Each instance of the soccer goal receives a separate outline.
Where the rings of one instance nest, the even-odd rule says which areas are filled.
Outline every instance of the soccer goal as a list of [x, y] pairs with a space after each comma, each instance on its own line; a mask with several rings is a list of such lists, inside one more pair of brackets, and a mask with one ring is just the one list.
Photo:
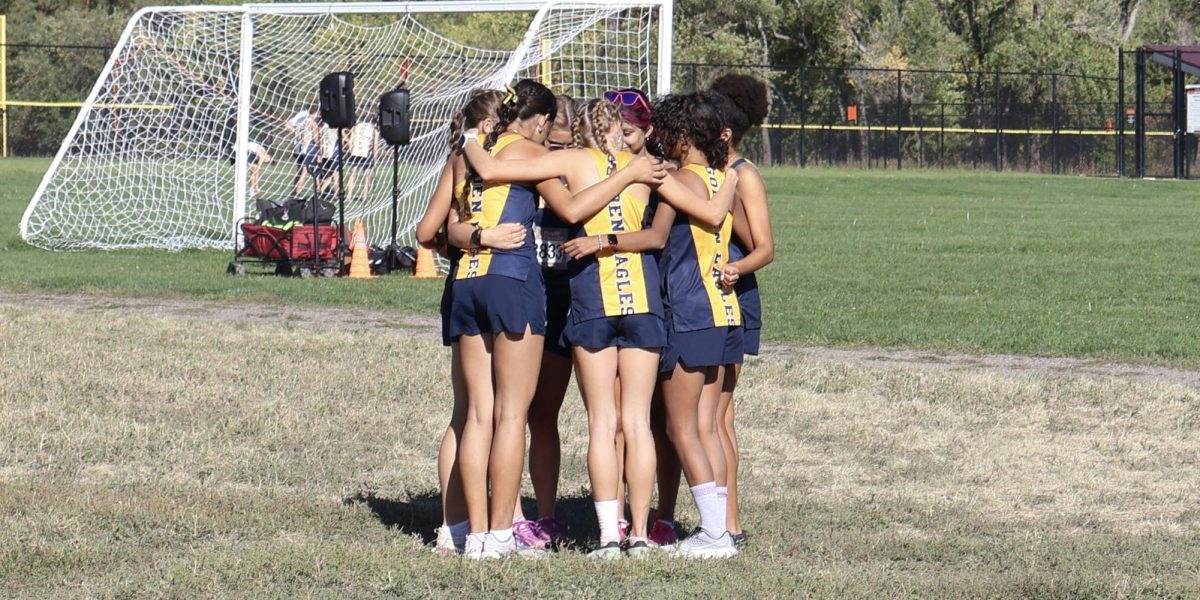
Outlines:
[[[413, 229], [437, 180], [448, 146], [448, 122], [476, 88], [497, 88], [522, 77], [536, 78], [556, 92], [589, 99], [610, 88], [637, 87], [654, 96], [670, 92], [672, 0], [476, 1], [241, 5], [146, 8], [134, 14], [25, 212], [20, 225], [22, 237], [31, 245], [54, 250], [145, 248], [228, 248], [238, 241], [238, 220], [254, 213], [257, 198], [281, 202], [297, 192], [312, 195], [311, 179], [321, 170], [301, 164], [337, 144], [336, 133], [315, 133], [304, 113], [317, 102], [319, 79], [333, 71], [355, 73], [356, 116], [365, 128], [349, 134], [346, 168], [346, 217], [363, 217], [373, 242], [390, 235], [392, 150], [374, 144], [370, 125], [377, 113], [379, 95], [403, 83], [411, 90], [412, 143], [400, 148], [400, 232]], [[311, 138], [322, 136], [324, 143], [309, 149]]]

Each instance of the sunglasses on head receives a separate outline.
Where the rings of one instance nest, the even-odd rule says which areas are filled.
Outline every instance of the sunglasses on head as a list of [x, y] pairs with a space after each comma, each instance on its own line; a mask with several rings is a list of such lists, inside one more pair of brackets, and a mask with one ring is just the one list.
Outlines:
[[649, 105], [643, 95], [633, 90], [610, 90], [603, 93], [603, 98], [607, 101], [625, 106], [634, 107], [639, 107], [648, 112], [651, 110]]

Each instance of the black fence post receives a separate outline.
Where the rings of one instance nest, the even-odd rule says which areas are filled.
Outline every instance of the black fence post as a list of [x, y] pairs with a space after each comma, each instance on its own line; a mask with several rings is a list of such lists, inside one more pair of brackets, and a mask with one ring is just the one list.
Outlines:
[[940, 121], [938, 141], [938, 154], [939, 168], [944, 170], [944, 144], [945, 122], [945, 102], [939, 102], [940, 112]]
[[901, 170], [902, 166], [902, 134], [901, 130], [902, 112], [901, 104], [902, 100], [902, 71], [898, 69], [896, 73], [896, 137], [897, 159], [896, 164], [897, 170]]
[[1059, 108], [1057, 94], [1057, 87], [1058, 77], [1056, 73], [1052, 77], [1051, 99], [1052, 105], [1051, 154], [1052, 152], [1052, 174], [1059, 174], [1058, 141], [1058, 136], [1060, 124], [1059, 117]]
[[1172, 110], [1174, 178], [1179, 179], [1184, 179], [1185, 126], [1183, 122], [1185, 109], [1184, 102], [1184, 86], [1181, 51], [1179, 47], [1175, 47], [1173, 62], [1173, 105]]
[[994, 159], [996, 171], [1001, 171], [1003, 167], [1002, 152], [1002, 127], [1000, 107], [1000, 74], [998, 71], [994, 73], [994, 103], [995, 125], [995, 155]]
[[1117, 177], [1125, 177], [1125, 155], [1124, 144], [1125, 140], [1124, 93], [1125, 78], [1124, 73], [1124, 48], [1118, 48], [1117, 89], [1116, 129], [1117, 133], [1116, 148], [1116, 159]]
[[1135, 176], [1139, 178], [1145, 178], [1145, 139], [1146, 135], [1145, 122], [1145, 52], [1144, 48], [1138, 48], [1136, 52], [1135, 71], [1135, 89]]

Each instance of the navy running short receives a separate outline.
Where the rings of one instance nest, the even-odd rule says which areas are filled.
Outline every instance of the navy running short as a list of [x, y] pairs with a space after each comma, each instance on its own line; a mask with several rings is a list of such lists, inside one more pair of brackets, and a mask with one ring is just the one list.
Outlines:
[[569, 345], [592, 349], [606, 348], [610, 347], [655, 349], [665, 347], [667, 343], [667, 332], [662, 318], [653, 314], [638, 314], [612, 317], [601, 317], [568, 324], [564, 333], [564, 341]]
[[662, 355], [660, 371], [665, 373], [672, 371], [679, 362], [690, 368], [694, 368], [732, 364], [742, 364], [744, 360], [744, 344], [742, 327], [715, 327], [686, 332], [668, 331], [668, 344]]
[[524, 281], [501, 275], [494, 274], [456, 280], [453, 285], [448, 333], [452, 340], [464, 335], [479, 335], [485, 333], [524, 333], [527, 328], [535, 335], [546, 335], [546, 299], [540, 266], [532, 262], [531, 269]]
[[760, 351], [760, 340], [761, 328], [756, 328], [754, 329], [744, 329], [743, 334], [743, 338], [744, 354], [757, 356]]

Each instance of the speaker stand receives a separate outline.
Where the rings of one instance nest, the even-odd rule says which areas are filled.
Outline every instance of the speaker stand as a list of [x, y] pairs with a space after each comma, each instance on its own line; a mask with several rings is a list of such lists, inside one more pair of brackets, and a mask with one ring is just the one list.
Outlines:
[[338, 234], [339, 242], [339, 258], [344, 260], [349, 248], [346, 241], [346, 227], [344, 210], [345, 200], [344, 157], [345, 150], [344, 145], [344, 128], [338, 128], [336, 150], [337, 148], [338, 172], [338, 176], [339, 230]]
[[390, 243], [386, 251], [384, 260], [389, 272], [401, 269], [400, 258], [400, 250], [396, 242], [397, 237], [399, 188], [398, 183], [398, 160], [399, 144], [390, 144], [393, 150], [391, 221]]

